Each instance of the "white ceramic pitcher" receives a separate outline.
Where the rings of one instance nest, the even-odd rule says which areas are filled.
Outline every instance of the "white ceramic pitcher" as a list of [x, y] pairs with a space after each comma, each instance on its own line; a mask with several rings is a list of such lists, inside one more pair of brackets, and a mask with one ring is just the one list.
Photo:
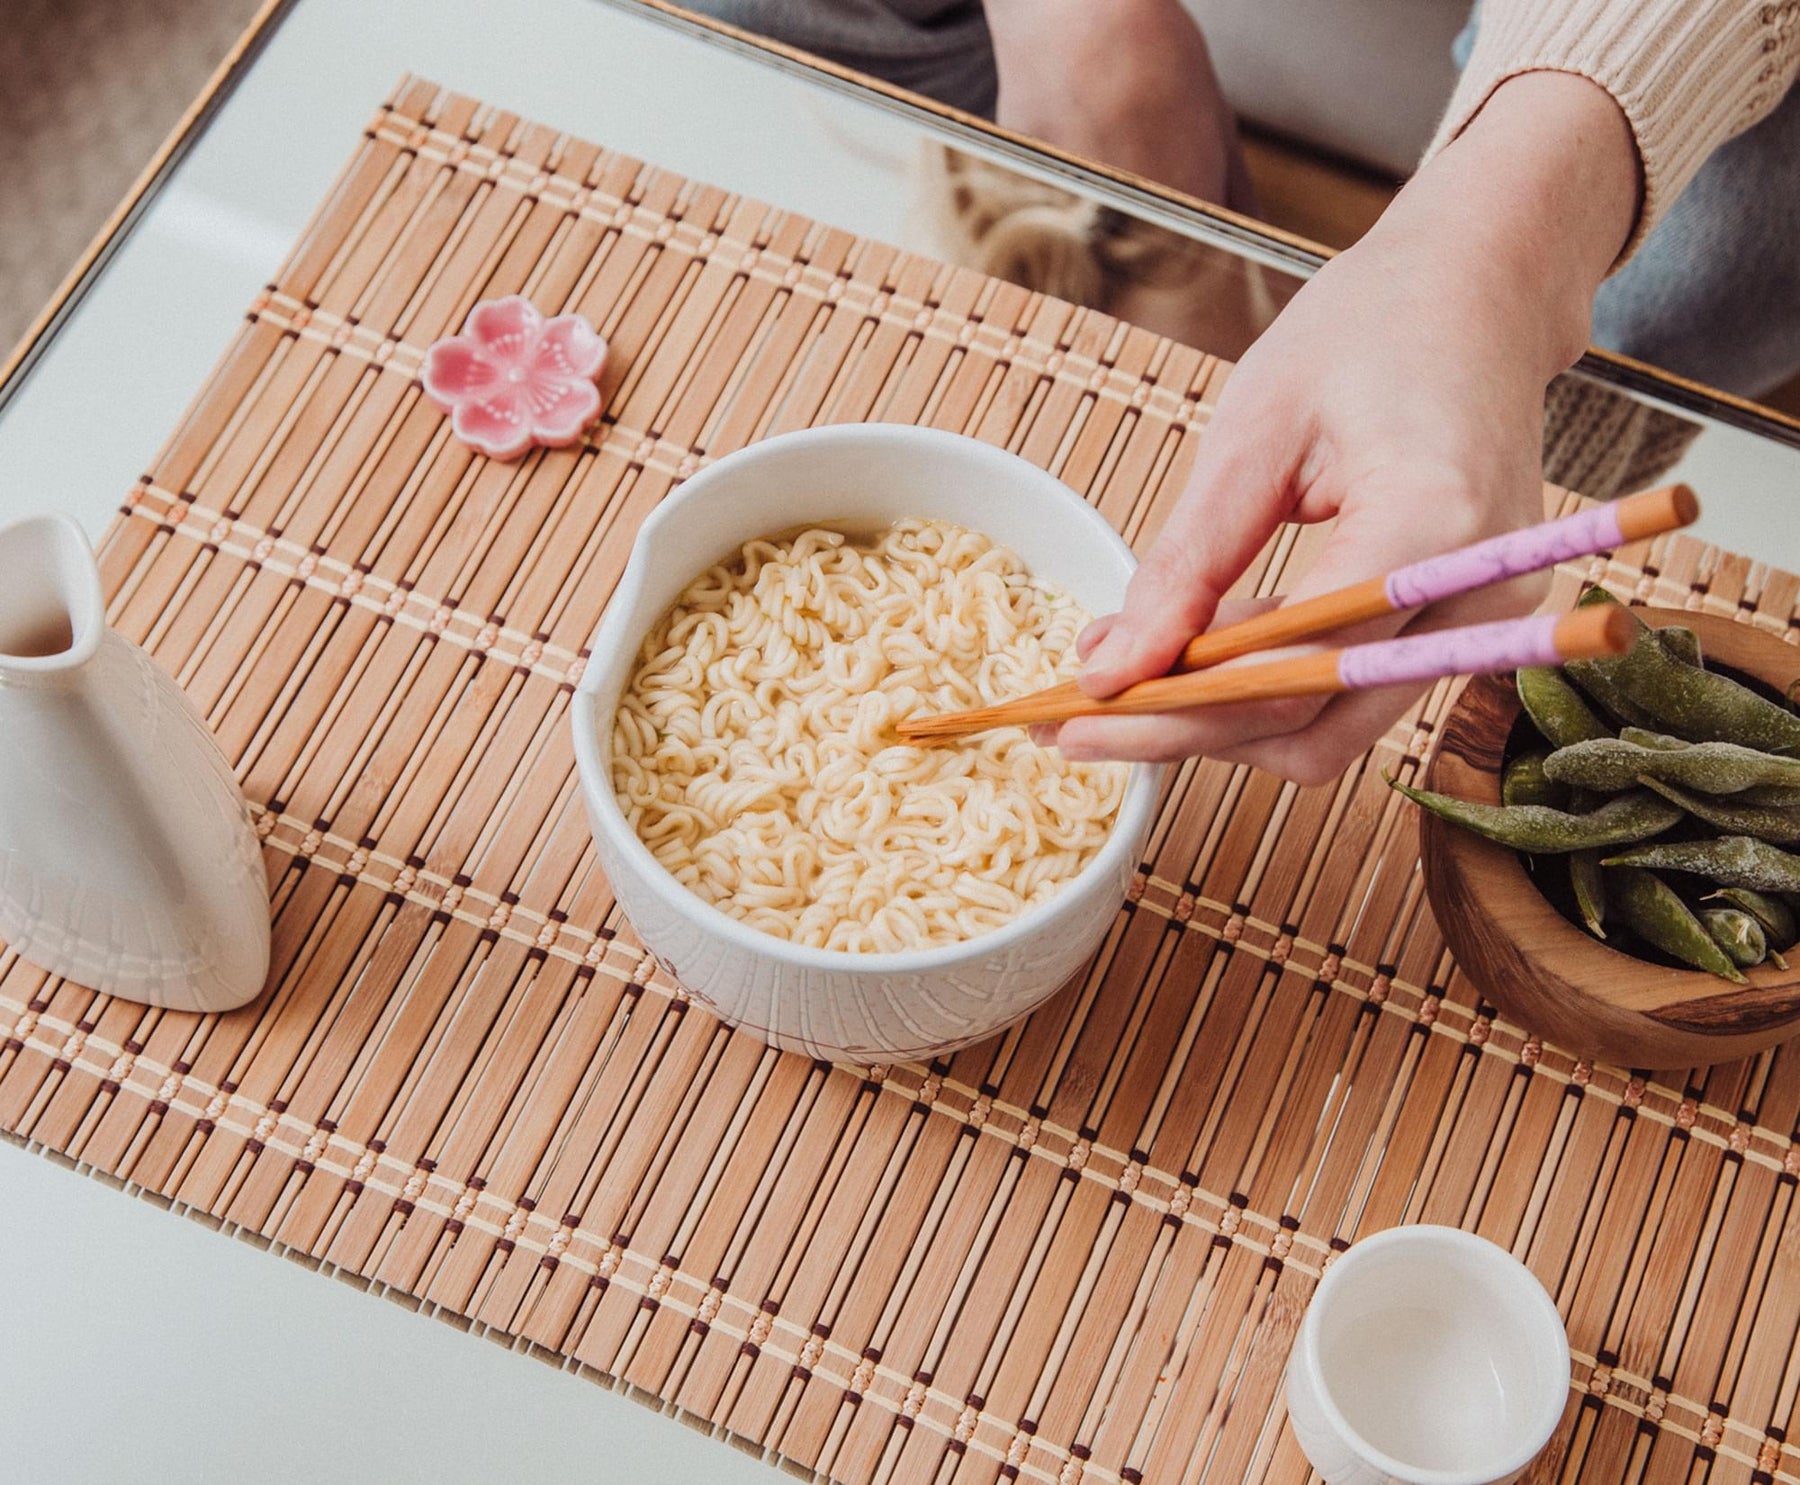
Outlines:
[[98, 569], [81, 529], [64, 517], [37, 517], [0, 528], [0, 940], [28, 961], [83, 986], [133, 1000], [190, 1011], [227, 1011], [257, 996], [268, 973], [270, 931], [266, 877], [248, 812], [228, 763], [178, 686], [140, 649], [107, 629]]

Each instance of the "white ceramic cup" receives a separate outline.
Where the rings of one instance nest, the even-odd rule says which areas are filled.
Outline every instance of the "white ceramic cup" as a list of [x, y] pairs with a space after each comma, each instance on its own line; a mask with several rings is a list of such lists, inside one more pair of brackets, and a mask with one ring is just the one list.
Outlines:
[[1330, 1263], [1311, 1300], [1288, 1366], [1287, 1393], [1290, 1420], [1304, 1453], [1329, 1485], [1497, 1485], [1515, 1479], [1550, 1440], [1563, 1414], [1570, 1386], [1570, 1353], [1557, 1307], [1529, 1269], [1500, 1247], [1476, 1235], [1443, 1226], [1393, 1228], [1358, 1242]]
[[752, 539], [810, 524], [869, 528], [909, 517], [939, 518], [990, 535], [1096, 615], [1118, 609], [1135, 561], [1101, 514], [1063, 483], [1023, 459], [973, 439], [908, 425], [848, 424], [783, 435], [732, 453], [686, 480], [644, 521], [623, 576], [599, 626], [572, 710], [575, 753], [601, 866], [639, 937], [683, 985], [721, 1018], [785, 1049], [838, 1061], [877, 1062], [923, 1058], [983, 1039], [1024, 1016], [1061, 986], [1097, 949], [1115, 918], [1139, 861], [1157, 807], [1162, 769], [1134, 766], [1113, 831], [1093, 860], [1053, 896], [1007, 924], [957, 944], [894, 954], [865, 954], [800, 947], [753, 929], [692, 895], [664, 869], [626, 823], [610, 782], [613, 718], [645, 634], [696, 575]]

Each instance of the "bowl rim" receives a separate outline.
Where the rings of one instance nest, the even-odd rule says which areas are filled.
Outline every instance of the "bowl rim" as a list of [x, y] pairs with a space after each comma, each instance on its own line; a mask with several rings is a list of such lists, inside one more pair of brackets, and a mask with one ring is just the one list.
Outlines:
[[[1093, 858], [1052, 896], [1002, 925], [950, 944], [891, 952], [822, 949], [793, 943], [746, 924], [688, 890], [658, 860], [624, 818], [603, 763], [597, 707], [600, 667], [589, 659], [571, 709], [577, 771], [595, 830], [644, 874], [676, 893], [701, 926], [740, 948], [800, 969], [891, 974], [944, 971], [1001, 955], [1040, 930], [1078, 898], [1118, 872], [1154, 820], [1166, 765], [1131, 763], [1123, 795], [1108, 836]], [[932, 444], [988, 466], [1005, 477], [1032, 482], [1103, 545], [1135, 567], [1132, 550], [1099, 510], [1056, 476], [1016, 454], [967, 435], [909, 424], [868, 422], [810, 428], [763, 439], [722, 456], [671, 490], [641, 524], [624, 571], [589, 641], [590, 655], [596, 655], [611, 613], [631, 610], [644, 581], [644, 553], [659, 529], [680, 506], [706, 498], [746, 468], [799, 450], [849, 448], [881, 440]], [[632, 654], [643, 638], [633, 635]]]

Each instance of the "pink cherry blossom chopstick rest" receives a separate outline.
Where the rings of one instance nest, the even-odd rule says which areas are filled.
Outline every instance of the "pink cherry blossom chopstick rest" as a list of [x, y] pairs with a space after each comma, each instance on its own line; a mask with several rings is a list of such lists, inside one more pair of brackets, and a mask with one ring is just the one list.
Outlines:
[[524, 296], [510, 295], [480, 302], [471, 309], [461, 333], [437, 341], [427, 351], [422, 370], [423, 388], [432, 402], [451, 417], [454, 435], [489, 458], [505, 461], [517, 458], [534, 447], [560, 447], [576, 442], [601, 411], [601, 400], [596, 381], [606, 362], [608, 345], [584, 316], [570, 312], [546, 319]]

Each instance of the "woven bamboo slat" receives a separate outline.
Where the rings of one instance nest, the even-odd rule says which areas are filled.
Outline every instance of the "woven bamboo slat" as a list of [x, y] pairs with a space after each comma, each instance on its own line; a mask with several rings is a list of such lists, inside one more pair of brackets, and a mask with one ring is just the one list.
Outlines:
[[[1140, 546], [1168, 512], [1228, 366], [1111, 319], [769, 209], [409, 79], [394, 94], [171, 440], [127, 499], [101, 553], [113, 622], [179, 677], [230, 754], [255, 808], [274, 890], [275, 956], [269, 992], [244, 1012], [203, 1018], [106, 1001], [0, 952], [0, 1126], [237, 1231], [628, 1387], [807, 1469], [848, 1482], [1303, 1480], [1307, 1469], [1284, 1422], [1281, 1367], [1320, 1268], [1357, 1236], [1406, 1220], [1477, 1229], [1531, 1263], [1566, 1315], [1576, 1359], [1566, 1426], [1541, 1478], [1800, 1480], [1800, 1242], [1795, 1239], [1800, 1060], [1791, 1048], [1684, 1077], [1585, 1064], [1497, 1016], [1449, 959], [1424, 899], [1412, 819], [1380, 774], [1415, 775], [1456, 688], [1439, 685], [1339, 782], [1310, 790], [1214, 762], [1178, 769], [1127, 906], [1090, 969], [1023, 1026], [929, 1066], [832, 1067], [778, 1054], [713, 1022], [642, 952], [593, 863], [567, 738], [574, 683], [639, 521], [687, 473], [754, 438], [823, 422], [885, 418], [955, 429], [1015, 450], [1074, 485]], [[415, 380], [423, 352], [480, 298], [510, 291], [590, 315], [612, 342], [605, 417], [582, 446], [493, 466], [454, 441]], [[1800, 578], [1677, 538], [1561, 572], [1559, 596], [1591, 577], [1628, 596], [1723, 614], [1795, 638]], [[1237, 590], [1278, 593], [1312, 560], [1322, 532], [1284, 529]]]

